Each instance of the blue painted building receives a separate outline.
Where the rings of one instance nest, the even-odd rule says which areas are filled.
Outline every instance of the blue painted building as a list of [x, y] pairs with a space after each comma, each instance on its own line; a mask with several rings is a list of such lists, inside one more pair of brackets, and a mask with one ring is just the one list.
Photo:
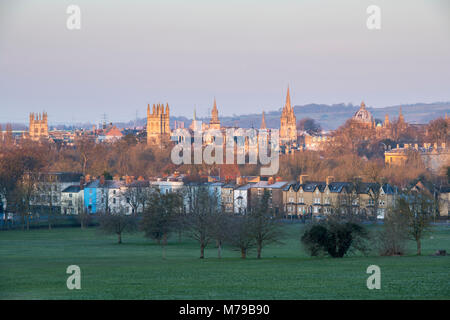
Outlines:
[[84, 204], [86, 209], [88, 213], [92, 213], [93, 214], [97, 213], [100, 208], [98, 208], [98, 199], [100, 199], [99, 182], [100, 181], [96, 180], [87, 184], [84, 189]]

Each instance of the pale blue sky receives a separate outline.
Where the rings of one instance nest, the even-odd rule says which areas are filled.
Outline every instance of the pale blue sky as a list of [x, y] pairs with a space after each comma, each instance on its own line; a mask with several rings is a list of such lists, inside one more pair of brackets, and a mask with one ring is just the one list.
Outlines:
[[[147, 103], [169, 102], [172, 114], [192, 117], [194, 105], [199, 116], [206, 116], [216, 96], [220, 114], [230, 115], [275, 110], [283, 105], [287, 84], [291, 86], [292, 102], [298, 105], [310, 103], [358, 103], [363, 99], [367, 105], [378, 107], [404, 103], [450, 101], [450, 2], [445, 0], [349, 1], [229, 1], [198, 0], [194, 1], [66, 0], [0, 0], [0, 122], [27, 122], [29, 112], [47, 110], [50, 123], [89, 121], [97, 123], [106, 112], [110, 121], [128, 121], [145, 114]], [[66, 30], [66, 8], [70, 3], [81, 7], [81, 30], [73, 31]], [[381, 30], [368, 30], [366, 26], [366, 9], [371, 3], [381, 7]]]

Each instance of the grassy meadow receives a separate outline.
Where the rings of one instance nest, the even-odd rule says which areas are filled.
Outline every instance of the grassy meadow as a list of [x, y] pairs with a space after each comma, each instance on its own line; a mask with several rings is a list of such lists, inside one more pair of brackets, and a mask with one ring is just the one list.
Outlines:
[[[350, 255], [340, 259], [307, 256], [299, 241], [304, 224], [290, 224], [285, 226], [286, 234], [282, 244], [274, 244], [264, 248], [262, 259], [257, 260], [253, 251], [246, 260], [240, 259], [240, 253], [224, 246], [221, 259], [217, 259], [217, 250], [212, 242], [206, 250], [206, 259], [200, 260], [197, 242], [183, 236], [179, 239], [177, 234], [172, 236], [166, 249], [166, 259], [162, 259], [162, 247], [138, 233], [123, 235], [123, 244], [116, 244], [116, 237], [98, 233], [96, 228], [81, 229], [77, 228], [56, 228], [50, 231], [45, 229], [6, 231], [0, 231], [0, 299], [450, 299], [450, 256], [440, 257], [431, 255], [438, 249], [450, 250], [450, 225], [435, 226], [423, 241], [423, 256], [415, 256], [415, 243], [410, 242], [408, 254], [401, 257], [379, 257], [375, 251], [368, 256]], [[366, 286], [366, 268], [373, 264], [381, 267], [381, 290], [368, 290]], [[68, 290], [66, 286], [66, 268], [70, 265], [78, 265], [81, 269], [81, 290]], [[369, 226], [372, 233], [381, 226]]]

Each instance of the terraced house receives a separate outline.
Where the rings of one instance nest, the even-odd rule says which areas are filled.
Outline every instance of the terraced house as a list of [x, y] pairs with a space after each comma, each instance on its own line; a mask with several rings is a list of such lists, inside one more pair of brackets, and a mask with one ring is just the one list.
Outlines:
[[382, 185], [375, 183], [351, 182], [332, 182], [329, 176], [326, 181], [312, 182], [303, 182], [301, 178], [299, 182], [287, 184], [283, 189], [283, 209], [286, 216], [291, 217], [306, 217], [326, 215], [336, 211], [334, 210], [348, 210], [355, 214], [361, 215], [365, 217], [372, 216], [384, 217], [387, 209], [395, 204], [396, 196], [398, 192], [397, 188], [387, 184]]

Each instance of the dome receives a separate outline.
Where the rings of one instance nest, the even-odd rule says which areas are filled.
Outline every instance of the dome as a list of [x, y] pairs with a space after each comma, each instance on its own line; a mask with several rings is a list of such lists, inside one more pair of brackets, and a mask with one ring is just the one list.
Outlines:
[[364, 123], [372, 123], [373, 121], [373, 117], [371, 113], [365, 108], [365, 106], [364, 102], [362, 102], [360, 108], [355, 114], [353, 117], [353, 120]]

